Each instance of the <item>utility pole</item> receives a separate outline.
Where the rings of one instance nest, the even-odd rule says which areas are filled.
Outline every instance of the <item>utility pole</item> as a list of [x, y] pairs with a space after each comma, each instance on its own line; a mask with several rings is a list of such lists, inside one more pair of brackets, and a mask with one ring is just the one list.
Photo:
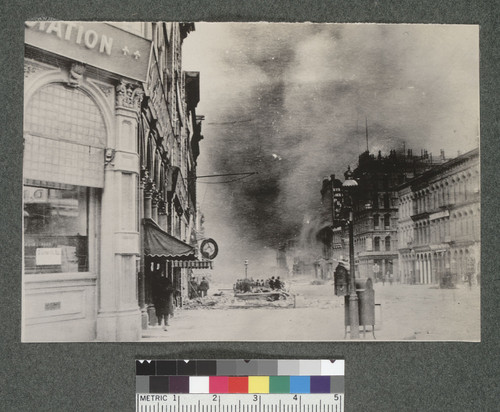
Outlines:
[[359, 312], [358, 297], [356, 292], [354, 250], [354, 201], [353, 192], [358, 186], [357, 182], [354, 179], [349, 166], [345, 174], [346, 181], [342, 184], [346, 192], [349, 214], [348, 222], [349, 242], [349, 260], [350, 272], [348, 289], [349, 293], [348, 297], [350, 334], [351, 339], [359, 339]]
[[366, 142], [366, 151], [369, 152], [368, 137], [368, 132], [367, 119], [365, 116], [365, 126]]

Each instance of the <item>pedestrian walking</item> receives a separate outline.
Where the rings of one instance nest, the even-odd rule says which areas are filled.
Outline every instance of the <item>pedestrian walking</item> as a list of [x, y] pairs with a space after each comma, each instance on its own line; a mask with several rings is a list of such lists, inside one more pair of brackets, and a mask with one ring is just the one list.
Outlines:
[[466, 274], [467, 280], [467, 282], [470, 290], [472, 287], [472, 282], [473, 274], [469, 272]]
[[201, 282], [200, 283], [199, 288], [202, 297], [206, 297], [207, 296], [207, 292], [209, 288], [209, 284], [205, 277], [203, 277]]
[[167, 329], [169, 316], [173, 315], [173, 295], [174, 289], [171, 280], [166, 276], [164, 272], [161, 272], [153, 290], [153, 302], [155, 309], [156, 315], [158, 319], [158, 323], [161, 328], [163, 323], [165, 332]]

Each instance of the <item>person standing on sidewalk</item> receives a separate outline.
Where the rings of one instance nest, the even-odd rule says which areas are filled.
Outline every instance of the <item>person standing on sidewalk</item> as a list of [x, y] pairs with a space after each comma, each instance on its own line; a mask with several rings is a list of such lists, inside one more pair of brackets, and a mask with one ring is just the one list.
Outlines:
[[156, 315], [158, 319], [158, 323], [161, 328], [162, 324], [163, 324], [165, 332], [167, 329], [169, 316], [173, 315], [173, 295], [174, 289], [171, 280], [162, 271], [153, 291], [153, 303], [155, 307]]
[[209, 288], [209, 284], [205, 277], [203, 277], [201, 283], [200, 281], [199, 290], [201, 291], [201, 295], [202, 297], [206, 297], [207, 296], [207, 292]]

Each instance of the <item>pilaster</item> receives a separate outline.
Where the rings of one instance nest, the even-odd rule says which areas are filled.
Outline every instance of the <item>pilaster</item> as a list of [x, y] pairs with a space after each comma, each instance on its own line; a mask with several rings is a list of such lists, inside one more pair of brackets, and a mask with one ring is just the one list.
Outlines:
[[138, 341], [141, 336], [141, 314], [137, 298], [138, 278], [136, 261], [140, 254], [138, 210], [139, 158], [137, 143], [139, 114], [143, 93], [142, 88], [137, 84], [120, 81], [115, 90], [115, 112], [116, 132], [114, 139], [110, 138], [106, 152], [104, 179], [105, 181], [102, 198], [102, 216], [101, 231], [102, 235], [99, 308], [97, 322], [97, 341]]

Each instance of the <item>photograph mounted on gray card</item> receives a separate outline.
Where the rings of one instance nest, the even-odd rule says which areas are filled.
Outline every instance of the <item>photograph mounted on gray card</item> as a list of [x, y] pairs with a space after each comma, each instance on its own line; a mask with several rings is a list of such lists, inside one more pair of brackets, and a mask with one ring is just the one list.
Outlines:
[[479, 117], [479, 25], [286, 23], [110, 22], [44, 21], [25, 22], [24, 97], [22, 342], [293, 341], [480, 341], [480, 291], [481, 277]]

